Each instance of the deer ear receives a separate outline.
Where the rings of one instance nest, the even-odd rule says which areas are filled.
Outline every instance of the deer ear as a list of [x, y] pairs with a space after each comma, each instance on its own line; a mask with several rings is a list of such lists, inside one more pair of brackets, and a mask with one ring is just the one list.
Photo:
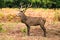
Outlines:
[[24, 11], [24, 10], [23, 9], [23, 11]]
[[22, 11], [25, 12], [25, 10]]

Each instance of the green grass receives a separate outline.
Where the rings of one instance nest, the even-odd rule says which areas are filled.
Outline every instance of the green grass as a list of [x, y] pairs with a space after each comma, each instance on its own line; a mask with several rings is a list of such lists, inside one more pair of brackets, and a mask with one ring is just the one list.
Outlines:
[[0, 23], [0, 32], [4, 31], [3, 30], [2, 26], [5, 24]]
[[20, 30], [22, 33], [26, 33], [27, 32], [27, 28], [22, 28], [24, 29], [20, 29]]

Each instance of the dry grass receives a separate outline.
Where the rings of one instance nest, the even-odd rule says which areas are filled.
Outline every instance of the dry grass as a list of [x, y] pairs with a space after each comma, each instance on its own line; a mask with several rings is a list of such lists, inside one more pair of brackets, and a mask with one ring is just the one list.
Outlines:
[[[56, 18], [56, 15], [58, 13], [60, 14], [60, 9], [56, 9], [55, 11], [54, 9], [43, 9], [43, 8], [37, 8], [36, 10], [35, 8], [32, 9], [32, 8], [27, 9], [26, 13], [25, 13], [27, 16], [32, 16], [32, 17], [43, 17], [46, 18], [47, 22], [46, 22], [45, 26], [47, 30], [47, 37], [43, 37], [43, 32], [39, 26], [36, 27], [35, 26], [31, 26], [30, 34], [31, 36], [28, 36], [26, 35], [26, 31], [27, 30], [25, 24], [19, 22], [20, 21], [20, 18], [15, 16], [20, 12], [18, 11], [19, 9], [18, 8], [2, 8], [2, 9], [0, 9], [0, 14], [1, 16], [0, 16], [2, 19], [0, 20], [1, 22], [0, 22], [0, 29], [2, 30], [0, 31], [0, 40], [60, 40], [60, 22], [58, 21], [58, 22], [54, 22], [55, 19], [54, 19], [54, 17], [57, 19], [58, 17]], [[7, 18], [6, 17], [7, 17], [7, 15], [10, 15], [8, 16], [8, 19], [10, 19], [11, 21], [9, 21], [4, 23], [4, 21], [7, 21]], [[4, 17], [2, 17], [4, 13]], [[18, 21], [16, 21], [16, 18]], [[3, 21], [1, 21], [3, 19]], [[1, 13], [3, 13], [1, 14]], [[55, 14], [56, 13], [56, 14]], [[58, 15], [57, 16], [58, 16]], [[4, 17], [5, 17], [5, 18]], [[4, 18], [4, 19], [3, 18]]]
[[[47, 29], [47, 37], [43, 37], [43, 32], [42, 29], [39, 26], [35, 27], [35, 26], [31, 26], [30, 34], [31, 36], [28, 36], [26, 35], [25, 28], [27, 27], [23, 23], [10, 23], [9, 21], [8, 23], [0, 23], [0, 24], [3, 24], [2, 28], [4, 29], [3, 32], [0, 32], [0, 40], [60, 40], [60, 30], [57, 30], [58, 28], [54, 29], [51, 28], [51, 29], [49, 29], [49, 26], [47, 26], [48, 28], [46, 28]], [[52, 26], [50, 25], [50, 26]], [[57, 26], [58, 26], [58, 25]], [[4, 31], [5, 30], [5, 31]]]
[[[60, 9], [55, 9], [57, 10], [52, 9], [48, 9], [38, 8], [28, 8], [30, 9], [26, 9], [28, 10], [24, 13], [28, 16], [38, 17], [42, 17], [46, 18], [47, 22], [49, 20], [54, 20], [54, 16], [56, 15], [53, 15], [59, 13], [60, 14], [59, 10], [60, 12]], [[5, 16], [5, 20], [7, 15], [8, 19], [9, 20], [13, 20], [14, 22], [14, 20], [15, 19], [19, 19], [20, 21], [19, 17], [15, 16], [19, 13], [19, 9], [17, 8], [3, 8], [1, 9], [0, 10], [0, 14], [3, 13], [1, 14], [5, 15], [4, 18]], [[1, 18], [3, 19], [2, 16]], [[14, 19], [13, 19], [11, 18], [14, 18]], [[9, 17], [9, 15], [10, 15], [10, 16]], [[7, 21], [7, 20], [6, 20], [6, 21]]]

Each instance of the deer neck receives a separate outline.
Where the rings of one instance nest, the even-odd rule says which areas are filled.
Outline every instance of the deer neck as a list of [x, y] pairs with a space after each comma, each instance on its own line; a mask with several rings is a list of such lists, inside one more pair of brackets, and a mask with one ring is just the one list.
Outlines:
[[23, 13], [22, 17], [21, 18], [22, 21], [26, 21], [26, 17], [27, 18], [25, 14]]

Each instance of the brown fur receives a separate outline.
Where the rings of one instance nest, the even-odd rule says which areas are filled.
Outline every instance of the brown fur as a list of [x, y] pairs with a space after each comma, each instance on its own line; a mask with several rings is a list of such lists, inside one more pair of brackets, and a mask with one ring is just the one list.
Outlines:
[[35, 26], [40, 25], [40, 26], [42, 29], [44, 33], [45, 38], [46, 36], [46, 28], [44, 27], [46, 20], [44, 18], [40, 17], [29, 17], [24, 14], [25, 12], [24, 11], [20, 11], [19, 15], [21, 19], [21, 22], [25, 23], [25, 24], [27, 27], [27, 34], [30, 35], [29, 30], [30, 32], [30, 26]]

